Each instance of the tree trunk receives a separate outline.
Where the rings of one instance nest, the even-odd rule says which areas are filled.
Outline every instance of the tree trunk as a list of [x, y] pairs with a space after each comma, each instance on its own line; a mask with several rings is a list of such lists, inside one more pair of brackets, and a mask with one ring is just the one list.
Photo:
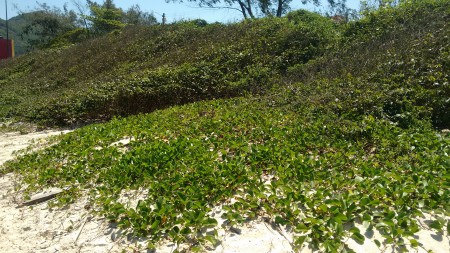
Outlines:
[[283, 10], [284, 0], [278, 0], [278, 6], [276, 15], [277, 17], [281, 17], [283, 13]]
[[247, 16], [246, 10], [244, 5], [240, 0], [239, 2], [239, 6], [240, 4], [241, 11], [244, 17], [244, 19], [245, 19], [249, 18]]
[[256, 18], [255, 17], [252, 10], [252, 5], [251, 0], [246, 0], [247, 4], [245, 6], [247, 10], [248, 15], [252, 18]]

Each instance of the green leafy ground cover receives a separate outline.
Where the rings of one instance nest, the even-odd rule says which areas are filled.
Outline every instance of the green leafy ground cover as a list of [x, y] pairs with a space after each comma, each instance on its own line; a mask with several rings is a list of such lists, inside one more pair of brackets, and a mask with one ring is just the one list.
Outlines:
[[[304, 241], [327, 251], [335, 251], [344, 247], [344, 239], [350, 237], [361, 243], [365, 238], [358, 229], [344, 230], [350, 225], [358, 223], [381, 232], [385, 239], [384, 243], [418, 246], [413, 236], [420, 228], [415, 219], [427, 211], [434, 214], [433, 228], [441, 232], [449, 229], [450, 223], [444, 219], [450, 210], [449, 170], [450, 166], [450, 135], [446, 133], [439, 134], [427, 126], [405, 130], [385, 120], [379, 120], [369, 116], [360, 121], [345, 120], [333, 114], [315, 114], [308, 111], [294, 111], [289, 107], [276, 105], [281, 102], [257, 98], [245, 98], [196, 103], [123, 119], [115, 119], [108, 123], [91, 125], [61, 137], [58, 144], [39, 152], [26, 155], [17, 162], [8, 163], [3, 172], [14, 171], [20, 172], [30, 191], [47, 186], [71, 186], [72, 190], [63, 199], [67, 200], [86, 190], [98, 206], [99, 213], [138, 236], [148, 236], [151, 240], [150, 247], [164, 237], [177, 243], [190, 242], [194, 246], [217, 242], [214, 233], [206, 233], [204, 229], [216, 227], [217, 221], [208, 213], [221, 203], [230, 225], [258, 217], [269, 217], [277, 223], [290, 226], [297, 235], [294, 246], [299, 248]], [[121, 192], [130, 189], [145, 189], [147, 197], [139, 201], [137, 206], [127, 207], [118, 201]], [[111, 143], [133, 137], [125, 152]]]
[[[30, 192], [49, 186], [70, 186], [71, 190], [60, 199], [63, 204], [88, 191], [96, 211], [136, 235], [149, 237], [151, 248], [164, 237], [179, 244], [187, 242], [195, 249], [216, 242], [215, 227], [218, 221], [209, 211], [222, 204], [228, 226], [258, 217], [266, 217], [278, 224], [288, 226], [296, 236], [293, 246], [298, 250], [305, 242], [324, 251], [347, 250], [344, 240], [350, 237], [361, 243], [365, 236], [353, 224], [380, 231], [385, 240], [375, 243], [419, 247], [413, 235], [421, 228], [416, 220], [425, 212], [434, 215], [431, 227], [442, 233], [449, 233], [450, 191], [450, 134], [440, 130], [449, 127], [450, 2], [430, 0], [377, 11], [356, 22], [341, 27], [331, 24], [324, 37], [312, 28], [305, 28], [300, 21], [307, 14], [295, 13], [284, 19], [269, 19], [232, 26], [217, 25], [198, 27], [188, 23], [171, 27], [158, 27], [164, 32], [146, 31], [170, 42], [162, 44], [136, 33], [129, 43], [144, 44], [149, 54], [136, 54], [143, 48], [130, 46], [133, 62], [116, 61], [103, 51], [107, 44], [115, 49], [113, 36], [94, 41], [85, 66], [73, 59], [73, 79], [81, 70], [80, 81], [61, 82], [62, 91], [52, 85], [43, 86], [49, 79], [67, 78], [64, 74], [44, 75], [45, 66], [55, 67], [50, 61], [32, 74], [33, 57], [77, 51], [41, 52], [18, 60], [0, 71], [1, 94], [7, 98], [0, 109], [8, 115], [20, 115], [27, 107], [40, 116], [28, 119], [63, 123], [70, 119], [99, 119], [148, 111], [177, 104], [206, 99], [210, 100], [113, 120], [104, 124], [93, 124], [61, 137], [55, 145], [6, 164], [0, 173], [20, 172]], [[125, 190], [145, 190], [146, 196], [135, 206], [127, 207], [118, 200]], [[106, 58], [105, 65], [97, 66], [101, 79], [93, 81], [88, 63], [98, 58]], [[29, 94], [55, 96], [55, 100], [41, 101], [32, 106], [22, 102]], [[206, 39], [195, 44], [190, 39], [198, 35], [207, 36], [224, 36], [220, 44]], [[231, 33], [247, 38], [232, 44], [224, 38]], [[309, 44], [301, 44], [302, 37], [290, 29], [312, 35]], [[110, 145], [124, 138], [132, 141], [124, 147]], [[237, 96], [248, 92], [259, 94], [225, 100], [215, 98]], [[315, 22], [324, 21], [323, 28], [330, 23], [307, 13]], [[198, 45], [205, 45], [198, 51], [192, 50]], [[143, 60], [151, 54], [153, 60]], [[34, 76], [37, 82], [28, 82]], [[21, 87], [17, 80], [25, 81]]]

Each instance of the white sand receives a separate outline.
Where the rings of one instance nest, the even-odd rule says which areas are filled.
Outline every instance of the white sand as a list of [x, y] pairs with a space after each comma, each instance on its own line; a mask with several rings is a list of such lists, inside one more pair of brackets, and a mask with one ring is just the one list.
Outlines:
[[[14, 191], [14, 185], [17, 178], [13, 173], [0, 177], [0, 252], [4, 253], [37, 252], [120, 252], [124, 250], [128, 252], [148, 252], [139, 248], [146, 242], [133, 240], [129, 240], [123, 236], [121, 231], [110, 226], [104, 219], [91, 216], [85, 208], [87, 202], [86, 197], [63, 209], [50, 209], [47, 203], [38, 204], [32, 207], [24, 207], [16, 208], [21, 199], [20, 192]], [[239, 233], [219, 229], [219, 236], [223, 243], [216, 248], [207, 252], [245, 253], [262, 252], [284, 253], [293, 252], [290, 243], [292, 239], [290, 235], [284, 231], [271, 227], [268, 223], [261, 221], [255, 221], [238, 228]], [[13, 151], [25, 148], [29, 145], [31, 140], [61, 133], [53, 131], [48, 131], [22, 135], [16, 133], [0, 134], [0, 165], [6, 161], [13, 158]], [[426, 252], [430, 250], [437, 253], [450, 253], [450, 247], [449, 234], [440, 235], [428, 229], [423, 229], [416, 238], [423, 246], [409, 251], [416, 252]], [[380, 238], [376, 231], [373, 235], [366, 233], [366, 240], [364, 245], [359, 245], [350, 239], [347, 241], [356, 252], [397, 252], [391, 246], [380, 249], [373, 243], [373, 239]], [[169, 243], [158, 246], [156, 252], [172, 252], [175, 246]], [[311, 252], [308, 248], [301, 252]], [[421, 220], [425, 227], [426, 220]]]

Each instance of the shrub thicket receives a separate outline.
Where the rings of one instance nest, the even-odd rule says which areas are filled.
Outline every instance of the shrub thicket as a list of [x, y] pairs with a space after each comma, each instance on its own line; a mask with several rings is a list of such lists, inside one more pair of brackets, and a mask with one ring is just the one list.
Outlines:
[[124, 116], [199, 100], [237, 96], [249, 92], [263, 94], [272, 86], [279, 87], [282, 79], [297, 96], [297, 100], [305, 105], [313, 103], [317, 110], [332, 110], [346, 117], [361, 117], [369, 115], [387, 119], [406, 127], [425, 118], [431, 119], [435, 127], [444, 128], [450, 125], [449, 108], [449, 54], [449, 4], [445, 1], [422, 1], [418, 3], [406, 3], [394, 8], [390, 7], [366, 14], [363, 19], [345, 24], [336, 24], [321, 15], [301, 10], [290, 13], [284, 18], [267, 18], [228, 25], [207, 23], [201, 20], [186, 21], [175, 24], [149, 27], [132, 27], [64, 49], [54, 49], [36, 52], [2, 64], [0, 72], [1, 97], [0, 118], [15, 117], [50, 124], [62, 125], [110, 119], [114, 115]]
[[291, 65], [306, 62], [315, 57], [321, 55], [336, 35], [332, 30], [333, 24], [328, 18], [304, 12], [312, 17], [306, 20], [286, 18], [271, 18], [248, 21], [232, 25], [212, 24], [208, 25], [200, 20], [169, 25], [146, 27], [135, 26], [64, 49], [56, 49], [36, 52], [3, 64], [0, 72], [1, 96], [5, 98], [0, 113], [1, 117], [18, 116], [29, 120], [61, 125], [109, 118], [115, 115], [128, 115], [140, 112], [148, 112], [154, 109], [198, 100], [241, 95], [247, 92], [263, 92]]
[[450, 3], [446, 1], [423, 1], [404, 4], [399, 7], [383, 9], [369, 14], [361, 20], [347, 24], [337, 45], [325, 55], [306, 65], [291, 66], [286, 82], [301, 82], [295, 89], [302, 103], [309, 101], [322, 108], [336, 111], [344, 116], [359, 117], [370, 114], [381, 118], [385, 118], [406, 127], [424, 119], [431, 119], [434, 126], [440, 128], [448, 128], [450, 124], [450, 88], [449, 81], [450, 70]]

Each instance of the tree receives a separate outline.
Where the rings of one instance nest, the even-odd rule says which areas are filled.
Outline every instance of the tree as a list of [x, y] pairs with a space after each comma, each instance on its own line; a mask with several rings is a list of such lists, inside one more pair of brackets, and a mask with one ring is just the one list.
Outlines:
[[87, 12], [88, 6], [84, 4], [79, 0], [72, 0], [72, 4], [75, 6], [78, 11], [78, 15], [80, 18], [80, 23], [84, 26], [87, 31], [89, 27], [88, 24], [86, 12]]
[[92, 15], [86, 16], [86, 19], [90, 21], [90, 30], [95, 34], [103, 34], [119, 29], [128, 25], [152, 25], [157, 23], [156, 19], [152, 13], [145, 12], [140, 9], [139, 5], [134, 5], [125, 11], [120, 8], [116, 7], [112, 0], [105, 0], [101, 5], [93, 1], [87, 0], [87, 3]]
[[124, 21], [126, 24], [133, 25], [152, 25], [157, 24], [157, 20], [153, 14], [151, 13], [145, 12], [141, 10], [139, 5], [132, 5], [124, 14]]
[[44, 3], [39, 5], [37, 9], [31, 13], [23, 14], [26, 19], [26, 25], [23, 27], [21, 35], [22, 39], [26, 38], [29, 49], [49, 47], [53, 39], [76, 28], [78, 20], [76, 15], [73, 11], [69, 11], [65, 5], [63, 10], [53, 7], [53, 8]]
[[92, 23], [91, 30], [96, 34], [102, 34], [110, 32], [114, 30], [119, 29], [125, 26], [123, 22], [123, 18], [124, 14], [122, 9], [116, 7], [112, 0], [105, 0], [102, 5], [92, 1], [87, 0], [88, 5], [91, 13], [92, 14], [86, 18]]
[[[293, 0], [166, 0], [166, 2], [194, 2], [198, 3], [200, 7], [219, 8], [225, 8], [238, 10], [242, 13], [244, 18], [255, 18], [260, 15], [265, 16], [275, 16], [280, 17], [284, 14], [290, 10], [290, 4]], [[309, 2], [319, 5], [320, 0], [302, 0], [302, 3], [305, 4]], [[327, 0], [331, 3], [336, 2], [333, 0]]]
[[349, 8], [346, 4], [346, 0], [334, 0], [333, 2], [329, 1], [329, 4], [328, 9], [325, 14], [333, 19], [334, 21], [339, 22], [346, 22], [350, 20], [354, 20], [359, 18], [359, 14], [356, 10]]
[[[71, 0], [76, 7], [78, 14], [71, 10], [69, 11], [65, 4], [62, 10], [56, 7], [51, 7], [46, 4], [37, 4], [40, 6], [36, 10], [30, 13], [21, 13], [25, 18], [25, 22], [21, 34], [22, 40], [26, 41], [29, 49], [55, 47], [65, 46], [83, 41], [95, 35], [101, 35], [121, 28], [127, 25], [152, 25], [158, 23], [153, 14], [141, 10], [139, 5], [134, 5], [125, 12], [120, 8], [116, 7], [112, 0], [106, 0], [101, 4], [88, 0], [84, 3], [80, 0]], [[85, 14], [90, 10], [90, 15]]]
[[361, 0], [361, 10], [364, 12], [368, 12], [381, 8], [383, 8], [391, 6], [396, 6], [400, 3], [410, 1], [408, 0]]

